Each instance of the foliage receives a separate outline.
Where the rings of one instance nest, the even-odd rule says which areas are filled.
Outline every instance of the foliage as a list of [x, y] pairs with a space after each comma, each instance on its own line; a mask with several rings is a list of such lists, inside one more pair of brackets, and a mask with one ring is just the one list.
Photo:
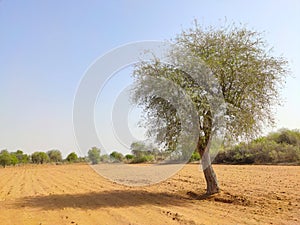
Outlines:
[[[214, 170], [211, 166], [210, 151], [212, 141], [217, 135], [225, 133], [226, 142], [251, 139], [261, 132], [265, 124], [270, 125], [274, 123], [272, 109], [281, 102], [279, 98], [280, 89], [288, 72], [286, 59], [279, 57], [274, 57], [263, 38], [261, 33], [233, 24], [227, 27], [216, 27], [203, 28], [195, 22], [195, 26], [183, 32], [177, 36], [167, 55], [167, 64], [165, 59], [155, 58], [151, 61], [143, 61], [137, 64], [134, 71], [135, 86], [132, 90], [132, 102], [143, 108], [145, 112], [146, 126], [148, 130], [147, 135], [155, 138], [158, 145], [163, 146], [164, 150], [172, 152], [177, 158], [188, 159], [187, 149], [192, 150], [196, 149], [200, 153], [203, 171], [205, 175], [208, 195], [220, 191]], [[188, 148], [192, 143], [195, 148]]]
[[[194, 27], [179, 34], [173, 43], [173, 47], [168, 54], [168, 58], [171, 63], [166, 65], [157, 58], [150, 62], [146, 61], [137, 64], [134, 72], [135, 86], [132, 99], [134, 103], [144, 107], [147, 121], [148, 134], [156, 137], [158, 144], [165, 144], [166, 148], [171, 150], [175, 148], [182, 129], [182, 122], [178, 115], [178, 109], [168, 100], [156, 95], [153, 91], [153, 79], [164, 79], [179, 87], [188, 95], [196, 110], [198, 118], [199, 137], [197, 147], [199, 151], [204, 151], [215, 129], [213, 121], [214, 116], [208, 100], [208, 94], [214, 91], [211, 83], [205, 83], [204, 87], [200, 82], [207, 78], [203, 76], [208, 70], [212, 72], [218, 81], [221, 94], [226, 104], [225, 114], [227, 139], [244, 139], [257, 135], [265, 124], [273, 124], [272, 107], [280, 102], [279, 95], [279, 89], [283, 83], [285, 76], [288, 72], [286, 59], [279, 57], [274, 57], [263, 38], [262, 34], [244, 27], [239, 27], [234, 24], [227, 27], [213, 28], [215, 27], [204, 28], [195, 23]], [[177, 94], [176, 89], [171, 92]]]
[[75, 152], [71, 152], [66, 158], [67, 161], [71, 163], [73, 162], [77, 162], [78, 158], [77, 154]]
[[201, 158], [199, 152], [195, 151], [194, 151], [190, 159], [190, 162], [197, 161], [199, 161]]
[[6, 166], [11, 164], [11, 156], [7, 150], [2, 150], [0, 153], [0, 161], [1, 167], [2, 165], [5, 169]]
[[300, 132], [297, 130], [292, 130], [282, 129], [277, 132], [270, 133], [268, 136], [262, 137], [256, 139], [247, 144], [243, 142], [228, 149], [219, 153], [216, 157], [214, 161], [216, 163], [245, 164], [249, 164], [256, 163], [254, 164], [285, 163], [300, 163]]
[[278, 131], [280, 132], [271, 133], [268, 138], [271, 139], [272, 139], [277, 143], [281, 144], [296, 145], [294, 146], [299, 145], [300, 147], [300, 133], [298, 130], [294, 130], [282, 129]]
[[132, 143], [130, 147], [132, 153], [135, 157], [139, 157], [143, 156], [148, 149], [147, 148], [146, 144], [142, 142], [132, 142]]
[[130, 162], [133, 163], [138, 163], [153, 162], [154, 160], [154, 156], [152, 155], [144, 155], [142, 156], [136, 157]]
[[100, 162], [105, 162], [106, 163], [110, 162], [110, 156], [107, 154], [103, 154], [105, 155], [101, 155], [100, 158]]
[[19, 161], [15, 153], [10, 153], [11, 163], [10, 164], [14, 166], [19, 163]]
[[58, 150], [51, 150], [47, 152], [47, 154], [49, 157], [50, 162], [61, 162], [62, 160], [62, 155], [60, 151]]
[[88, 161], [88, 157], [86, 156], [82, 156], [78, 157], [78, 160], [74, 162], [87, 162]]
[[137, 163], [152, 162], [158, 159], [158, 155], [159, 153], [158, 149], [153, 146], [150, 144], [148, 145], [143, 142], [133, 142], [131, 145], [131, 151], [132, 155], [126, 155], [128, 158], [129, 162], [133, 163]]
[[11, 153], [14, 154], [15, 154], [18, 160], [18, 163], [28, 163], [30, 161], [30, 157], [26, 154], [24, 154], [22, 150], [16, 150], [18, 151]]
[[126, 154], [125, 157], [126, 160], [132, 160], [134, 157], [134, 155], [130, 154]]
[[115, 162], [122, 162], [124, 158], [123, 154], [115, 151], [114, 151], [110, 154], [110, 158]]
[[31, 159], [33, 163], [38, 164], [43, 164], [49, 162], [50, 160], [49, 161], [49, 156], [44, 152], [35, 152], [31, 155]]
[[101, 150], [100, 149], [96, 147], [92, 147], [88, 152], [88, 156], [89, 160], [93, 163], [91, 164], [98, 164], [100, 160], [100, 154]]

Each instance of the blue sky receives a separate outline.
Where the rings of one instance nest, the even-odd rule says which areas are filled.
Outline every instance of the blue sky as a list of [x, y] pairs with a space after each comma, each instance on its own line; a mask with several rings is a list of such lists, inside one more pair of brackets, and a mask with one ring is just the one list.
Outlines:
[[203, 25], [219, 25], [221, 20], [245, 23], [251, 28], [262, 31], [266, 31], [266, 39], [274, 49], [276, 56], [281, 54], [289, 60], [293, 78], [289, 77], [285, 88], [282, 93], [285, 100], [284, 106], [276, 108], [277, 127], [300, 128], [300, 108], [299, 104], [300, 90], [300, 45], [299, 41], [300, 33], [300, 1], [165, 1], [139, 1], [135, 0], [123, 1], [26, 1], [0, 0], [0, 149], [12, 150], [21, 149], [28, 153], [39, 150], [60, 149], [64, 155], [72, 151], [78, 151], [73, 131], [72, 118], [72, 109], [74, 97], [80, 81], [86, 70], [96, 58], [113, 48], [129, 42], [147, 40], [166, 40], [172, 38], [183, 29], [190, 27], [195, 18]]

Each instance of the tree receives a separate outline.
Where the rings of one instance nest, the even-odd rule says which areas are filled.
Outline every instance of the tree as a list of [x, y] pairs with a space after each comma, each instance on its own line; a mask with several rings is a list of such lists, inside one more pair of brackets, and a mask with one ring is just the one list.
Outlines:
[[50, 162], [61, 162], [62, 160], [62, 155], [60, 151], [58, 150], [51, 150], [47, 152], [48, 157], [49, 155]]
[[110, 162], [110, 156], [107, 154], [102, 155], [100, 157], [100, 161], [105, 163]]
[[44, 152], [34, 152], [31, 156], [32, 162], [38, 164], [43, 164], [49, 162], [49, 156]]
[[14, 166], [19, 163], [19, 161], [16, 155], [16, 153], [12, 152], [11, 154], [10, 152], [11, 163], [10, 164]]
[[11, 156], [7, 150], [2, 150], [0, 153], [0, 164], [5, 168], [6, 166], [11, 164]]
[[76, 162], [78, 159], [78, 157], [76, 153], [74, 152], [73, 152], [69, 154], [66, 159], [68, 162]]
[[134, 156], [135, 155], [127, 154], [125, 156], [126, 160], [131, 161], [129, 160], [133, 160]]
[[147, 150], [147, 146], [142, 142], [132, 142], [131, 147], [130, 145], [131, 153], [136, 157], [140, 157], [144, 155]]
[[92, 162], [93, 166], [94, 164], [98, 164], [100, 160], [100, 154], [101, 150], [100, 149], [96, 147], [92, 147], [88, 152], [88, 157], [91, 162]]
[[114, 161], [118, 162], [122, 162], [124, 158], [123, 154], [115, 151], [113, 151], [110, 155], [110, 156], [113, 160]]
[[277, 143], [284, 144], [295, 145], [300, 145], [300, 132], [296, 131], [298, 130], [292, 130], [282, 129], [276, 134], [279, 135], [275, 138], [274, 142], [275, 140]]
[[28, 163], [29, 159], [29, 157], [26, 153], [25, 155], [22, 150], [18, 150], [15, 152], [14, 153], [16, 156], [18, 160], [18, 163]]
[[[287, 62], [284, 58], [272, 56], [272, 51], [268, 48], [262, 34], [244, 27], [239, 27], [234, 24], [228, 26], [203, 28], [195, 22], [194, 26], [178, 35], [174, 41], [171, 50], [167, 52], [168, 64], [162, 62], [159, 58], [155, 58], [151, 61], [144, 61], [137, 64], [133, 74], [135, 81], [132, 98], [133, 102], [144, 107], [147, 120], [148, 134], [155, 136], [158, 143], [164, 145], [166, 150], [174, 151], [178, 146], [178, 139], [182, 133], [183, 123], [198, 127], [198, 131], [195, 146], [201, 157], [201, 161], [207, 185], [207, 194], [212, 194], [218, 192], [219, 188], [216, 176], [211, 164], [210, 151], [213, 135], [222, 131], [226, 133], [225, 141], [240, 140], [252, 138], [259, 134], [265, 124], [270, 125], [274, 124], [272, 109], [275, 105], [280, 103], [279, 91], [288, 72]], [[159, 79], [168, 81], [179, 89], [164, 87], [176, 97], [183, 91], [192, 105], [196, 116], [187, 116], [191, 113], [186, 109], [185, 120], [180, 119], [179, 113], [182, 113], [177, 105], [172, 104], [171, 100], [164, 98], [165, 90], [160, 91], [164, 94], [157, 95], [153, 90], [158, 87], [153, 85], [154, 81]], [[216, 117], [220, 114], [213, 112], [213, 106], [220, 104], [224, 109], [221, 118]], [[221, 129], [218, 123], [219, 119], [223, 119], [226, 123]], [[215, 101], [209, 102], [210, 96], [218, 96]], [[217, 81], [218, 87], [214, 86], [210, 79]]]
[[40, 162], [41, 164], [49, 162], [49, 157], [45, 152], [41, 152], [39, 153], [40, 157]]

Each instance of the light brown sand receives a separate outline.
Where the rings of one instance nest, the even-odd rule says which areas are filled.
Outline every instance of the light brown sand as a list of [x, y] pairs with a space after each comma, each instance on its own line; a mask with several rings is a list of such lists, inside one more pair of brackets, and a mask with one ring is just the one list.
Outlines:
[[153, 224], [157, 225], [164, 224], [300, 224], [300, 167], [292, 166], [238, 166], [218, 165], [214, 166], [217, 174], [222, 192], [206, 199], [202, 195], [205, 191], [204, 179], [198, 165], [187, 165], [177, 174], [165, 181], [155, 185], [143, 187], [129, 187], [114, 183], [101, 177], [88, 165], [27, 165], [18, 167], [0, 168], [0, 225], [19, 224], [52, 224], [87, 224], [91, 225], [98, 224]]

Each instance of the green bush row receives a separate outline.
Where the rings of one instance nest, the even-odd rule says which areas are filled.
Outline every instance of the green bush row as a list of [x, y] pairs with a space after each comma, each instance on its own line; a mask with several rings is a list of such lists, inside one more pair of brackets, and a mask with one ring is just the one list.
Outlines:
[[234, 146], [226, 149], [218, 153], [213, 163], [245, 164], [267, 164], [290, 163], [300, 163], [300, 134], [299, 130], [292, 130], [282, 129], [277, 132], [271, 133], [265, 137], [261, 137], [252, 141], [249, 143], [241, 143]]
[[65, 162], [69, 162], [69, 163], [85, 161], [85, 160], [84, 156], [83, 158], [78, 157], [76, 153], [73, 152], [68, 155], [64, 160], [62, 157], [62, 153], [58, 150], [51, 150], [47, 152], [43, 152], [39, 151], [32, 153], [31, 155], [25, 154], [20, 150], [15, 151], [17, 152], [8, 152], [7, 150], [3, 150], [1, 151], [0, 152], [0, 164], [3, 168], [4, 167], [11, 165], [23, 164], [32, 163], [36, 164], [53, 163], [59, 164]]

